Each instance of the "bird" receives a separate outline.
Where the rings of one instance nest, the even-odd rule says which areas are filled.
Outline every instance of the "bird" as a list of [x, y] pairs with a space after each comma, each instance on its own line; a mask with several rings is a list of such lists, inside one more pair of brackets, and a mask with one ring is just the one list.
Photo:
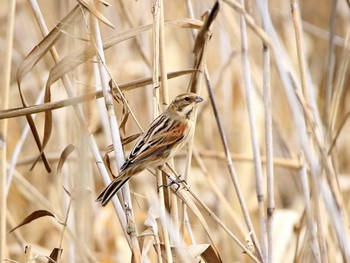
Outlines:
[[204, 100], [195, 93], [187, 92], [176, 96], [165, 111], [152, 122], [147, 130], [136, 143], [132, 149], [128, 157], [120, 169], [119, 175], [113, 179], [111, 183], [100, 193], [95, 202], [101, 202], [102, 206], [106, 206], [112, 198], [125, 184], [132, 176], [136, 175], [145, 169], [152, 168], [161, 167], [169, 160], [186, 144], [193, 133], [195, 125], [194, 120], [196, 105]]

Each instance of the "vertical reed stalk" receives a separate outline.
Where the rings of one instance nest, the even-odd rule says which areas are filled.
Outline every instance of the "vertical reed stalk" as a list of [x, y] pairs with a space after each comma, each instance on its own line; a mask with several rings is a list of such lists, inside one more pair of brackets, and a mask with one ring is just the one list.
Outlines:
[[[159, 82], [158, 80], [159, 72], [161, 72], [161, 79], [165, 81], [162, 85], [163, 89], [167, 85], [166, 74], [163, 70], [165, 71], [165, 46], [164, 39], [162, 40], [164, 37], [164, 20], [162, 18], [163, 0], [156, 0], [153, 6], [153, 45], [153, 80], [155, 81], [153, 84], [155, 94], [154, 98], [154, 119], [158, 116], [160, 112], [159, 102], [168, 99], [164, 97], [164, 89], [160, 94], [159, 89]], [[158, 168], [156, 172], [157, 181], [159, 204], [161, 223], [162, 227], [163, 239], [165, 250], [166, 258], [168, 263], [172, 263], [173, 261], [171, 250], [170, 238], [169, 235], [166, 222], [165, 196], [165, 191], [169, 191], [164, 188], [161, 189], [158, 187], [166, 183], [166, 177], [164, 177], [162, 172]]]
[[[310, 100], [309, 88], [307, 84], [307, 73], [305, 57], [304, 51], [304, 47], [302, 35], [302, 30], [300, 21], [300, 17], [299, 4], [297, 0], [291, 0], [291, 9], [293, 17], [293, 22], [295, 30], [295, 37], [297, 49], [299, 66], [300, 72], [301, 84], [303, 95], [307, 104], [309, 104]], [[325, 236], [323, 224], [321, 219], [321, 215], [317, 211], [318, 225], [318, 234], [321, 256], [321, 262], [328, 262], [327, 255], [327, 249], [325, 240]], [[315, 210], [320, 212], [319, 205], [320, 200], [319, 189], [319, 181], [315, 173], [317, 169], [315, 167], [312, 172], [312, 176], [314, 195], [314, 200], [318, 209]], [[311, 133], [310, 120], [308, 122], [306, 119], [306, 124], [307, 134]], [[311, 149], [313, 144], [312, 139], [309, 139], [310, 147]]]
[[[262, 261], [266, 261], [266, 238], [265, 240], [266, 232], [266, 222], [264, 210], [264, 204], [263, 177], [261, 162], [257, 129], [255, 115], [253, 105], [253, 101], [252, 92], [253, 88], [251, 80], [251, 72], [248, 54], [248, 41], [246, 23], [244, 16], [240, 14], [241, 38], [242, 60], [245, 93], [247, 109], [248, 109], [249, 122], [254, 159], [254, 163], [256, 180], [257, 198], [259, 206], [260, 233], [261, 235], [261, 253], [260, 257]], [[253, 236], [253, 242], [259, 252], [259, 245]], [[245, 0], [240, 0], [240, 3], [243, 7], [245, 4]], [[273, 216], [273, 209], [269, 212], [271, 213], [271, 219]]]
[[[261, 232], [262, 246], [265, 245], [265, 252], [267, 252], [267, 256], [265, 253], [265, 258], [266, 262], [273, 263], [273, 249], [274, 245], [273, 238], [273, 218], [275, 206], [274, 187], [274, 180], [273, 157], [273, 140], [272, 121], [271, 98], [270, 71], [270, 55], [269, 48], [263, 43], [263, 85], [264, 96], [265, 120], [265, 130], [266, 152], [266, 165], [267, 187], [267, 225], [264, 226], [264, 217], [260, 219]], [[267, 240], [268, 250], [266, 250], [266, 245], [265, 241], [267, 234]], [[264, 216], [261, 212], [260, 214]], [[259, 207], [260, 210], [260, 204]]]
[[[5, 259], [5, 256], [7, 252], [5, 248], [7, 235], [6, 230], [7, 200], [6, 195], [7, 164], [7, 149], [9, 140], [8, 139], [8, 121], [9, 120], [5, 119], [0, 121], [0, 190], [0, 261]], [[10, 86], [11, 64], [12, 55], [13, 47], [13, 38], [15, 17], [15, 13], [16, 1], [14, 0], [7, 1], [8, 6], [7, 19], [7, 27], [5, 49], [5, 56], [2, 62], [3, 64], [3, 73], [2, 77], [1, 86], [2, 94], [0, 98], [0, 109], [8, 109], [9, 105], [9, 92]]]
[[[260, 224], [261, 230], [262, 248], [264, 245], [266, 250], [262, 249], [262, 253], [267, 252], [264, 256], [266, 262], [273, 263], [273, 249], [274, 245], [273, 238], [273, 219], [275, 206], [274, 191], [274, 178], [273, 155], [273, 133], [272, 129], [271, 92], [271, 88], [270, 73], [271, 69], [270, 62], [271, 57], [270, 54], [270, 48], [263, 42], [263, 95], [265, 118], [265, 133], [266, 155], [267, 198], [267, 219], [265, 227], [264, 224], [264, 216], [263, 219], [260, 215]], [[265, 31], [268, 31], [267, 28], [266, 20], [262, 18], [263, 27]], [[264, 5], [265, 10], [268, 10], [268, 1], [264, 1], [263, 5]], [[259, 204], [259, 210], [262, 208]], [[259, 213], [261, 215], [265, 215], [260, 212]]]
[[[100, 30], [97, 18], [91, 15], [92, 23], [93, 37], [93, 41], [96, 46], [97, 53], [99, 60], [99, 69], [103, 93], [109, 119], [110, 129], [115, 157], [119, 168], [122, 166], [125, 160], [119, 131], [119, 127], [116, 116], [114, 110], [114, 102], [113, 97], [108, 84], [108, 76], [106, 64], [103, 47], [102, 39]], [[131, 244], [131, 248], [133, 253], [134, 262], [141, 262], [141, 254], [138, 241], [137, 243], [137, 231], [133, 214], [131, 198], [130, 194], [129, 187], [123, 187], [122, 194], [123, 192], [124, 204], [128, 213], [127, 219], [128, 228], [133, 229], [133, 233], [130, 237], [132, 240]]]

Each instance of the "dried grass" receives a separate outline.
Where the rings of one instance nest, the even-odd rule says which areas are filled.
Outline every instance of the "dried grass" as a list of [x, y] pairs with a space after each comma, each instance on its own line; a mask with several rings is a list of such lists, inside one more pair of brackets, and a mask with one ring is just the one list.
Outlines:
[[[0, 2], [0, 21], [1, 86], [0, 91], [0, 260], [54, 262], [197, 262], [200, 258], [206, 262], [350, 262], [349, 224], [348, 220], [350, 180], [349, 150], [350, 109], [348, 103], [350, 33], [348, 25], [349, 7], [346, 2], [334, 1], [251, 1], [225, 0], [221, 2], [221, 9], [210, 28], [212, 33], [203, 30], [203, 13], [214, 6], [215, 1], [110, 1], [110, 6], [104, 1], [30, 1], [16, 1]], [[175, 186], [158, 189], [157, 185], [165, 183], [166, 177], [161, 172], [145, 171], [131, 180], [130, 187], [113, 200], [113, 204], [103, 208], [93, 200], [121, 165], [135, 138], [168, 103], [176, 95], [189, 88], [205, 98], [198, 111], [195, 136], [187, 149], [182, 150], [168, 169], [187, 178], [178, 191]]]

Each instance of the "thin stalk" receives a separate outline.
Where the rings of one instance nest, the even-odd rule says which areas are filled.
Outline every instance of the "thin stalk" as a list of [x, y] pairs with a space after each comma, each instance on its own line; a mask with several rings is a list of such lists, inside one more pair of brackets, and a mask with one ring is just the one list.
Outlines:
[[[195, 15], [194, 14], [193, 8], [191, 0], [185, 0], [188, 14], [191, 19], [194, 19]], [[197, 35], [195, 30], [193, 29], [190, 30], [192, 35], [193, 39], [195, 39]]]
[[348, 233], [349, 233], [348, 229], [343, 226], [349, 226], [345, 221], [344, 223], [344, 218], [341, 214], [342, 210], [339, 209], [335, 199], [331, 196], [334, 194], [330, 191], [328, 184], [324, 181], [320, 183], [320, 191], [322, 195], [328, 213], [332, 214], [331, 218], [331, 225], [333, 226], [336, 233], [337, 234], [338, 244], [337, 244], [341, 250], [342, 257], [344, 262], [350, 262], [349, 237]]
[[[167, 74], [167, 61], [166, 52], [165, 31], [164, 8], [164, 4], [163, 0], [160, 0], [159, 35], [159, 63], [161, 76], [161, 84], [160, 93], [161, 101], [164, 111], [169, 104], [169, 92]], [[169, 195], [169, 206], [168, 211], [169, 210], [171, 220], [171, 224], [170, 229], [175, 230], [170, 232], [172, 242], [180, 240], [180, 235], [179, 237], [180, 232], [178, 231], [179, 227], [179, 223], [178, 206], [176, 195], [171, 194], [169, 189], [163, 188], [164, 193]], [[163, 182], [166, 182], [166, 174], [163, 177]], [[173, 164], [173, 160], [169, 162]], [[165, 202], [163, 206], [166, 206]]]
[[[261, 239], [267, 238], [267, 254], [265, 258], [267, 262], [272, 263], [273, 261], [273, 218], [275, 206], [274, 193], [274, 175], [273, 142], [272, 125], [271, 96], [271, 83], [270, 79], [271, 77], [270, 72], [271, 68], [270, 63], [270, 50], [268, 46], [263, 42], [263, 95], [265, 118], [265, 132], [266, 154], [266, 160], [267, 194], [267, 221], [265, 227], [266, 233], [263, 233], [264, 229], [261, 229]], [[267, 26], [266, 19], [262, 19], [263, 28], [266, 32], [268, 30]], [[262, 4], [267, 12], [268, 9], [268, 1], [265, 0]], [[260, 219], [260, 224], [262, 227], [263, 221], [264, 220]]]
[[[7, 209], [6, 194], [7, 165], [7, 149], [8, 137], [7, 139], [8, 131], [8, 120], [6, 119], [1, 121], [0, 126], [0, 194], [0, 260], [3, 260], [5, 258], [6, 250], [5, 248], [7, 235], [6, 230], [6, 214]], [[2, 89], [2, 94], [0, 100], [0, 104], [3, 109], [8, 109], [9, 103], [10, 75], [11, 77], [11, 63], [13, 48], [13, 37], [14, 29], [15, 13], [16, 1], [14, 0], [7, 1], [8, 5], [7, 27], [5, 48], [4, 57], [2, 61], [3, 65], [3, 69], [2, 80], [0, 89]]]
[[310, 101], [309, 88], [307, 84], [307, 74], [306, 61], [304, 51], [304, 45], [303, 41], [302, 28], [298, 0], [291, 0], [291, 7], [293, 18], [293, 22], [295, 30], [295, 37], [297, 49], [298, 58], [300, 74], [302, 91], [305, 99], [308, 103]]
[[[302, 165], [298, 159], [292, 159], [277, 157], [273, 158], [273, 166], [285, 169], [298, 170], [300, 169]], [[225, 160], [226, 158], [224, 152], [219, 151], [203, 150], [199, 150], [198, 152], [201, 157], [205, 159], [210, 159]], [[244, 163], [248, 163], [253, 162], [254, 158], [252, 155], [247, 154], [243, 154], [231, 152], [232, 161], [237, 162]], [[37, 157], [30, 156], [28, 157], [24, 157], [20, 159], [17, 163], [17, 165], [27, 165], [31, 163], [37, 159]], [[48, 159], [54, 162], [58, 162], [60, 158], [60, 155], [53, 153], [48, 152]], [[181, 150], [174, 158], [183, 158], [187, 156], [187, 152]], [[67, 161], [75, 161], [77, 160], [76, 156], [72, 155]], [[266, 162], [266, 156], [262, 154], [261, 160], [264, 165]], [[350, 118], [350, 113], [348, 115]]]
[[[181, 204], [181, 209], [182, 211], [180, 221], [181, 223], [180, 234], [183, 238], [185, 235], [185, 228], [187, 228], [187, 230], [191, 239], [192, 244], [194, 244], [195, 240], [191, 229], [187, 212], [187, 207], [186, 205], [183, 201]], [[184, 180], [188, 180], [188, 174], [190, 169], [191, 161], [192, 157], [190, 153], [193, 149], [190, 149], [191, 146], [190, 141], [193, 145], [193, 138], [191, 138], [189, 143], [188, 144], [188, 148], [186, 158], [187, 156], [186, 162], [186, 166], [184, 176]], [[191, 0], [186, 0], [186, 5], [189, 17], [194, 20], [194, 14]], [[197, 35], [194, 29], [191, 29], [191, 31], [192, 37], [194, 41], [191, 43], [195, 43], [195, 38], [196, 40]]]
[[206, 168], [206, 167], [203, 160], [198, 152], [198, 151], [195, 147], [193, 151], [193, 156], [202, 172], [205, 176], [208, 185], [210, 186], [220, 202], [223, 206], [226, 213], [230, 216], [233, 223], [237, 228], [241, 237], [241, 238], [245, 238], [247, 235], [247, 233], [243, 223], [237, 214], [233, 209], [231, 205], [227, 200], [226, 198], [217, 185], [214, 179], [211, 175]]
[[315, 172], [315, 168], [311, 170], [311, 180], [313, 192], [313, 200], [315, 207], [316, 218], [317, 228], [317, 232], [318, 242], [320, 250], [320, 259], [322, 263], [326, 263], [328, 262], [327, 253], [326, 243], [326, 239], [324, 231], [324, 223], [322, 219], [321, 204], [321, 197], [319, 187], [319, 180], [316, 173]]
[[160, 92], [162, 105], [163, 107], [163, 111], [168, 106], [169, 102], [168, 88], [167, 69], [166, 47], [165, 40], [165, 31], [164, 10], [164, 5], [163, 0], [159, 0], [160, 7], [159, 26], [159, 62], [161, 77], [161, 87]]
[[[188, 91], [194, 92], [200, 95], [203, 81], [203, 76], [202, 72], [206, 69], [206, 60], [207, 50], [208, 44], [212, 34], [211, 35], [210, 29], [220, 9], [220, 3], [216, 2], [213, 7], [208, 17], [206, 17], [203, 25], [199, 34], [198, 34], [193, 30], [191, 31], [194, 42], [194, 68], [200, 71], [192, 73], [188, 89]], [[188, 150], [184, 180], [187, 180], [191, 165], [194, 139], [193, 135], [188, 142]], [[187, 213], [187, 209], [185, 203], [182, 203], [182, 215], [181, 222], [183, 222], [183, 226], [181, 230], [182, 237], [184, 235], [185, 225], [185, 217]], [[194, 15], [191, 1], [187, 1], [186, 3], [189, 15], [194, 20]], [[197, 109], [195, 109], [194, 124], [197, 120]]]
[[[264, 205], [263, 176], [261, 163], [260, 156], [259, 144], [257, 132], [256, 122], [254, 113], [252, 92], [253, 88], [251, 78], [251, 72], [248, 54], [248, 42], [246, 22], [244, 16], [240, 14], [241, 36], [242, 62], [246, 103], [248, 111], [251, 139], [253, 151], [254, 158], [254, 162], [256, 181], [256, 185], [257, 197], [259, 208], [260, 231], [261, 237], [261, 255], [259, 255], [262, 261], [266, 261], [267, 252], [266, 237], [266, 222], [264, 210]], [[270, 211], [268, 209], [271, 225], [272, 226], [273, 211], [274, 206], [272, 206]], [[259, 251], [257, 240], [253, 240], [253, 242], [257, 248], [257, 251]], [[240, 0], [240, 3], [243, 7], [245, 4], [245, 0]]]
[[[301, 86], [303, 94], [303, 98], [308, 105], [310, 103], [310, 99], [309, 88], [307, 84], [306, 74], [306, 64], [304, 52], [304, 48], [300, 18], [299, 4], [297, 0], [291, 0], [291, 9], [293, 17], [293, 21], [295, 32], [295, 38], [296, 42], [299, 65], [301, 82]], [[321, 216], [319, 216], [318, 224], [318, 234], [320, 250], [320, 254], [321, 262], [328, 262], [327, 255], [327, 250], [325, 238], [323, 229], [322, 224]], [[314, 195], [314, 199], [316, 203], [316, 207], [319, 207], [320, 197], [319, 192], [319, 181], [316, 177], [315, 171], [316, 170], [312, 171], [313, 185]], [[309, 135], [311, 132], [310, 122], [305, 119], [306, 125], [306, 130]], [[311, 138], [309, 140], [310, 146], [314, 144]], [[319, 209], [316, 210], [320, 211]]]
[[[315, 256], [315, 262], [321, 262], [320, 255], [319, 246], [317, 242], [317, 238], [315, 226], [313, 219], [313, 214], [310, 199], [310, 195], [309, 184], [308, 180], [306, 164], [303, 164], [300, 170], [300, 178], [302, 189], [305, 205], [305, 211], [307, 224], [311, 237], [311, 250], [313, 253], [314, 258]], [[300, 158], [302, 163], [304, 163], [304, 158], [302, 155]]]
[[239, 13], [244, 17], [247, 24], [262, 41], [272, 50], [274, 50], [274, 46], [270, 38], [262, 28], [258, 26], [257, 25], [253, 17], [249, 15], [242, 4], [237, 1], [229, 0], [223, 0], [223, 1]]
[[214, 96], [213, 91], [209, 77], [209, 75], [206, 68], [204, 73], [209, 96], [214, 114], [216, 120], [220, 135], [223, 146], [225, 151], [226, 161], [231, 178], [235, 188], [236, 192], [244, 217], [246, 224], [252, 239], [254, 245], [259, 259], [263, 261], [262, 256], [258, 241], [256, 236], [246, 203], [241, 189], [239, 183], [238, 178], [233, 165], [232, 160], [230, 153], [226, 136], [224, 132], [222, 124], [219, 117], [217, 108]]
[[[91, 92], [84, 95], [75, 96], [70, 98], [51, 102], [43, 103], [26, 107], [15, 108], [4, 110], [0, 110], [0, 120], [2, 119], [13, 118], [21, 116], [53, 110], [76, 105], [85, 102], [101, 98], [103, 97], [103, 90], [98, 90], [100, 91]], [[152, 77], [148, 77], [120, 84], [119, 87], [113, 87], [113, 92], [118, 92], [132, 90], [140, 87], [144, 87], [152, 83]], [[192, 73], [196, 70], [189, 69], [187, 70], [174, 71], [167, 74], [169, 78], [174, 78], [183, 75]]]
[[[93, 35], [93, 41], [96, 46], [96, 50], [100, 61], [99, 66], [100, 75], [102, 87], [103, 92], [108, 115], [109, 117], [110, 131], [112, 138], [114, 152], [117, 165], [119, 169], [123, 164], [125, 160], [119, 131], [119, 127], [116, 116], [114, 110], [114, 100], [109, 88], [108, 83], [108, 75], [107, 71], [101, 34], [97, 18], [92, 15], [91, 14]], [[127, 186], [122, 188], [122, 192], [123, 198], [124, 203], [131, 215], [126, 218], [130, 219], [127, 222], [128, 226], [132, 224], [132, 227], [136, 233], [136, 235], [133, 235], [129, 238], [135, 239], [137, 235], [137, 229], [134, 223], [135, 222], [133, 214], [131, 198], [130, 191], [127, 183]], [[134, 259], [137, 262], [141, 262], [141, 255], [139, 245], [139, 243], [132, 240], [130, 244], [133, 252]]]
[[[8, 172], [6, 190], [6, 195], [8, 194], [11, 184], [14, 172], [16, 166], [18, 161], [18, 157], [22, 150], [22, 148], [25, 142], [30, 131], [30, 127], [28, 123], [26, 123], [25, 127], [18, 142], [17, 143], [12, 155], [11, 162], [10, 161], [11, 164]], [[38, 104], [42, 102], [44, 98], [45, 89], [44, 91], [44, 88], [36, 100], [36, 104]], [[33, 115], [32, 117], [34, 121], [36, 116], [37, 115]], [[35, 159], [32, 161], [35, 161], [36, 157]]]
[[[160, 99], [159, 84], [159, 71], [165, 74], [167, 73], [161, 71], [166, 69], [161, 67], [161, 63], [160, 53], [162, 52], [160, 46], [162, 45], [161, 40], [161, 25], [164, 21], [162, 22], [161, 18], [161, 14], [163, 6], [162, 0], [156, 0], [152, 8], [153, 18], [153, 58], [152, 62], [153, 66], [153, 72], [154, 104], [154, 118], [158, 117], [160, 110], [159, 103]], [[166, 217], [165, 200], [164, 193], [168, 189], [160, 188], [158, 187], [166, 183], [161, 171], [158, 168], [156, 172], [157, 184], [157, 190], [160, 207], [160, 216], [163, 236], [163, 240], [165, 249], [166, 259], [168, 263], [172, 263], [173, 261], [168, 230], [166, 224]], [[164, 76], [161, 76], [163, 81]], [[167, 83], [165, 79], [165, 85]]]
[[[267, 188], [267, 225], [264, 224], [265, 218], [260, 218], [261, 234], [261, 239], [265, 240], [267, 235], [267, 240], [268, 249], [266, 250], [267, 254], [265, 258], [267, 262], [272, 263], [273, 261], [273, 249], [274, 245], [273, 240], [273, 219], [275, 206], [274, 191], [274, 178], [273, 155], [273, 138], [272, 121], [271, 98], [270, 68], [270, 55], [269, 48], [263, 44], [263, 90], [264, 94], [263, 98], [264, 102], [265, 120], [265, 130], [266, 152], [266, 166]], [[266, 241], [262, 241], [262, 247], [264, 242]], [[267, 233], [265, 232], [267, 227]]]
[[110, 130], [112, 137], [113, 147], [116, 160], [119, 169], [125, 160], [121, 144], [121, 141], [119, 131], [119, 127], [116, 116], [114, 110], [114, 101], [108, 85], [108, 75], [107, 71], [105, 67], [106, 64], [103, 49], [101, 34], [97, 18], [91, 16], [92, 22], [93, 37], [93, 41], [96, 46], [98, 57], [100, 61], [99, 65], [99, 69], [102, 89], [107, 111], [109, 119]]
[[329, 23], [328, 49], [327, 54], [326, 71], [324, 91], [323, 115], [325, 118], [325, 122], [327, 128], [330, 121], [330, 112], [329, 110], [331, 106], [331, 101], [333, 88], [334, 72], [336, 59], [335, 54], [335, 38], [337, 17], [336, 12], [338, 0], [332, 0], [332, 8]]
[[[142, 44], [139, 37], [138, 36], [134, 38], [134, 42], [136, 45], [136, 47], [140, 54], [143, 60], [149, 68], [151, 67], [151, 63], [147, 57], [142, 47]], [[121, 12], [125, 17], [127, 23], [129, 24], [130, 28], [134, 28], [135, 26], [132, 20], [132, 17], [125, 4], [123, 1], [118, 1], [117, 3], [119, 4], [122, 10], [122, 12]]]
[[[295, 170], [299, 170], [301, 167], [300, 161], [295, 159], [290, 159], [275, 157], [273, 160], [273, 165], [282, 168]], [[224, 159], [226, 158], [224, 152], [213, 151], [207, 150], [200, 150], [199, 153], [203, 158]], [[242, 162], [252, 162], [254, 159], [254, 157], [250, 155], [231, 152], [230, 154], [231, 156], [233, 161]], [[261, 160], [263, 164], [267, 162], [266, 157], [267, 156], [261, 155]], [[180, 157], [181, 153], [177, 155]], [[182, 156], [184, 155], [183, 153]]]
[[344, 49], [342, 53], [342, 59], [339, 68], [335, 83], [334, 91], [333, 92], [330, 110], [330, 134], [332, 134], [335, 128], [337, 122], [337, 118], [339, 114], [339, 108], [341, 100], [344, 96], [344, 92], [346, 91], [345, 85], [346, 77], [348, 76], [348, 72], [350, 56], [350, 29], [348, 29], [346, 36]]

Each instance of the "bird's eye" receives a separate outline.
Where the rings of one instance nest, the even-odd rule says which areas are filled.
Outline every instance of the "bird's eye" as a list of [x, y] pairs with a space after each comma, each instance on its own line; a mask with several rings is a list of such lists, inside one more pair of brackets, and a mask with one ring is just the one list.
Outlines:
[[190, 101], [190, 98], [189, 97], [185, 97], [184, 100], [186, 101]]

